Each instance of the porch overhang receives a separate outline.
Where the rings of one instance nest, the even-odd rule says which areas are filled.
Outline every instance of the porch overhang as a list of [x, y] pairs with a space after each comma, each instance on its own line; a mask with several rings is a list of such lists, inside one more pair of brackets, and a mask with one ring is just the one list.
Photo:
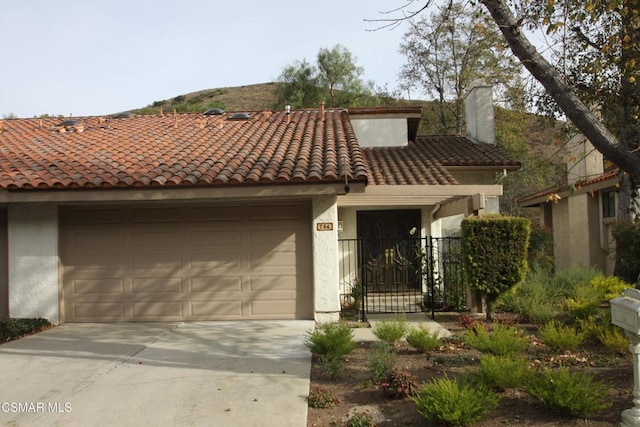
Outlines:
[[435, 219], [460, 214], [468, 215], [476, 211], [484, 208], [484, 197], [494, 197], [503, 195], [503, 189], [501, 185], [378, 185], [376, 186], [367, 186], [363, 193], [339, 195], [337, 201], [338, 207], [384, 207], [439, 206], [435, 214]]

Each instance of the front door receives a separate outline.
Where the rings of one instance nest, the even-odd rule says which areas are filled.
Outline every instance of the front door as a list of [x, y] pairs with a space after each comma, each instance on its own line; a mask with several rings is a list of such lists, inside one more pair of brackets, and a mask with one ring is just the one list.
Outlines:
[[416, 247], [420, 244], [421, 214], [420, 210], [387, 210], [383, 211], [364, 211], [358, 212], [358, 236], [362, 243], [361, 259], [361, 265], [363, 280], [367, 293], [392, 292], [404, 292], [408, 290], [421, 290], [420, 278]]

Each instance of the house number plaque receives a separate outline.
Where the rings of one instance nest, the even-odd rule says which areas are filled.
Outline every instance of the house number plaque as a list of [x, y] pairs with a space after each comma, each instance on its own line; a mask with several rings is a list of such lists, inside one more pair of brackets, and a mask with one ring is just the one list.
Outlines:
[[320, 222], [316, 224], [317, 231], [333, 231], [334, 227], [332, 222]]

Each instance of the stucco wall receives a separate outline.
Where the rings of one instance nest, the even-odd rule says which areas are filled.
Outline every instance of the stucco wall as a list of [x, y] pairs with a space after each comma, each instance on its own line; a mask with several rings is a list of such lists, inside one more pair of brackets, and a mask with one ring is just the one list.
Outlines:
[[6, 209], [2, 208], [0, 211], [0, 320], [4, 319], [9, 316], [8, 309], [8, 292], [7, 255], [7, 214]]
[[[313, 246], [314, 308], [316, 322], [322, 323], [338, 321], [340, 311], [339, 288], [338, 246], [337, 223], [338, 219], [337, 196], [318, 196], [313, 198], [312, 226]], [[318, 231], [317, 223], [333, 223], [333, 231]]]
[[401, 118], [361, 118], [351, 117], [350, 121], [359, 143], [362, 147], [371, 147], [406, 146], [408, 143], [408, 138], [407, 119], [403, 117]]
[[10, 317], [43, 317], [55, 323], [59, 322], [58, 245], [58, 222], [57, 207], [52, 205], [28, 204], [15, 204], [8, 207], [8, 241], [9, 313]]
[[569, 222], [569, 208], [567, 199], [562, 199], [553, 207], [552, 216], [553, 220], [554, 250], [555, 265], [556, 269], [560, 269], [565, 268], [571, 265], [570, 252], [570, 240], [569, 235], [570, 231]]

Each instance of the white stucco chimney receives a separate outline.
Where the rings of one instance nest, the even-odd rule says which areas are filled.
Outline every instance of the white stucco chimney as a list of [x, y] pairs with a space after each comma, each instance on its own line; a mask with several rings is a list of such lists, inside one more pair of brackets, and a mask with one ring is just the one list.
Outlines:
[[476, 142], [490, 144], [495, 144], [494, 114], [492, 92], [492, 86], [488, 85], [473, 86], [465, 98], [465, 113], [467, 133], [467, 137]]
[[573, 183], [577, 181], [588, 180], [604, 173], [604, 162], [603, 155], [592, 146], [583, 134], [576, 134], [571, 138], [567, 144], [567, 179], [569, 183]]

